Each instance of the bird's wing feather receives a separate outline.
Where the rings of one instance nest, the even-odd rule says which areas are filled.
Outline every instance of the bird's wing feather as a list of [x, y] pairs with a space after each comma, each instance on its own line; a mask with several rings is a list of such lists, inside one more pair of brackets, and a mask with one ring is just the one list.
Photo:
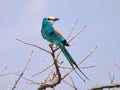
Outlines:
[[59, 36], [63, 36], [62, 35], [59, 31], [55, 30], [52, 31]]

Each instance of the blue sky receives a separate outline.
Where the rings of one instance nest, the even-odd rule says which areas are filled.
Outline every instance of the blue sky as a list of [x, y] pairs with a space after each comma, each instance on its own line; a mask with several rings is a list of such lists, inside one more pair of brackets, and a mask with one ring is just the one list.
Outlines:
[[[34, 51], [30, 65], [30, 69], [26, 72], [25, 76], [30, 77], [31, 79], [31, 75], [41, 70], [46, 66], [43, 62], [47, 63], [52, 62], [50, 56], [46, 54], [46, 53], [35, 48], [30, 46], [25, 45], [17, 41], [16, 42], [16, 38], [19, 38], [38, 45], [47, 49], [49, 49], [48, 44], [48, 42], [43, 39], [40, 34], [41, 24], [43, 17], [48, 16], [54, 16], [60, 18], [60, 20], [55, 23], [54, 27], [62, 33], [64, 37], [68, 37], [67, 36], [73, 25], [76, 19], [80, 20], [78, 24], [75, 28], [75, 33], [74, 31], [73, 35], [78, 32], [78, 30], [86, 25], [87, 27], [85, 31], [81, 34], [79, 38], [77, 38], [74, 45], [73, 45], [69, 48], [68, 49], [73, 57], [75, 58], [76, 62], [78, 62], [84, 57], [97, 45], [99, 45], [99, 47], [89, 59], [80, 66], [84, 66], [95, 65], [96, 67], [97, 68], [89, 69], [85, 69], [83, 70], [88, 76], [91, 80], [91, 81], [85, 84], [80, 80], [79, 82], [77, 75], [74, 78], [78, 88], [82, 88], [87, 89], [95, 85], [98, 80], [98, 74], [100, 78], [101, 76], [100, 84], [109, 83], [109, 80], [107, 71], [106, 67], [109, 69], [112, 75], [115, 75], [115, 82], [119, 84], [120, 81], [118, 80], [120, 72], [113, 63], [118, 63], [120, 66], [120, 40], [119, 42], [120, 34], [120, 1], [118, 0], [62, 0], [58, 1], [56, 0], [1, 0], [0, 3], [0, 32], [1, 30], [0, 37], [0, 70], [1, 70], [6, 66], [9, 68], [4, 72], [11, 72], [20, 71], [23, 67], [25, 63], [28, 58], [30, 51], [33, 50]], [[10, 75], [11, 78], [7, 77], [3, 78], [4, 82], [5, 85], [9, 83], [11, 87], [12, 86], [14, 81], [18, 78], [14, 75]], [[62, 84], [62, 85], [55, 88], [70, 88], [69, 86], [63, 83]], [[17, 89], [20, 90], [21, 86], [25, 87], [21, 84], [18, 84]], [[69, 65], [69, 64], [66, 59], [64, 65]], [[30, 90], [28, 89], [32, 87], [28, 87], [24, 90]], [[72, 73], [71, 76], [75, 76], [75, 73]], [[31, 88], [35, 88], [37, 87], [33, 87]], [[0, 82], [1, 84], [1, 79]], [[23, 82], [25, 81], [20, 81]]]

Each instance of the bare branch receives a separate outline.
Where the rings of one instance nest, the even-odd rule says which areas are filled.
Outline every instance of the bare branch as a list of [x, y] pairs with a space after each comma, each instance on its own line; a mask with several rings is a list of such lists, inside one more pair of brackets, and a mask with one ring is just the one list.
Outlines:
[[88, 90], [101, 90], [107, 88], [120, 88], [120, 84], [107, 84], [109, 85], [97, 86], [99, 87], [94, 87]]
[[[22, 77], [23, 79], [32, 83], [33, 84], [39, 84], [34, 81], [27, 78], [23, 76]], [[19, 74], [15, 73], [15, 75], [20, 76]], [[27, 82], [27, 84], [28, 84], [28, 83]]]
[[85, 68], [83, 69], [88, 68], [93, 68], [97, 66], [83, 66], [85, 67], [79, 67], [81, 68]]
[[73, 85], [69, 82], [65, 80], [62, 81], [73, 88]]
[[[49, 45], [51, 49], [51, 51], [49, 51], [39, 46], [25, 41], [18, 39], [15, 40], [22, 42], [24, 44], [28, 45], [33, 46], [48, 53], [52, 56], [53, 62], [53, 64], [47, 67], [40, 72], [33, 75], [31, 76], [33, 77], [42, 73], [54, 65], [55, 67], [55, 73], [54, 70], [49, 73], [47, 77], [48, 78], [45, 78], [43, 82], [38, 83], [23, 77], [24, 72], [25, 72], [28, 65], [29, 64], [26, 64], [24, 69], [22, 71], [14, 85], [12, 90], [13, 90], [15, 89], [17, 84], [21, 78], [23, 78], [28, 81], [31, 83], [29, 84], [35, 84], [39, 85], [38, 90], [45, 90], [47, 88], [53, 88], [57, 85], [61, 83], [65, 77], [69, 76], [69, 75], [74, 69], [63, 67], [62, 66], [63, 70], [68, 69], [70, 69], [69, 72], [68, 72], [63, 76], [61, 76], [60, 68], [62, 68], [58, 65], [62, 65], [58, 62], [58, 59], [61, 53], [61, 51], [56, 54], [58, 55], [55, 55], [55, 52], [60, 48], [58, 47], [53, 47], [53, 45]], [[69, 43], [80, 35], [81, 32], [85, 30], [86, 26], [84, 26], [81, 30], [70, 39], [68, 43]], [[82, 61], [77, 65], [79, 65], [87, 59], [87, 58], [91, 56], [93, 52], [97, 49], [98, 46], [96, 46]], [[78, 23], [78, 20], [75, 21], [77, 22], [75, 22], [73, 27], [68, 35], [67, 39], [70, 37], [73, 32], [75, 28]], [[70, 76], [72, 84], [68, 83], [76, 90], [77, 90], [77, 89], [74, 82], [73, 81], [71, 77]], [[84, 68], [92, 68], [95, 66], [89, 66], [87, 67], [81, 67]], [[52, 79], [51, 77], [52, 75]]]
[[49, 83], [50, 81], [50, 83], [54, 81], [54, 78], [52, 76], [52, 80], [50, 76], [53, 75], [54, 75], [54, 73], [52, 69], [51, 71], [44, 80], [44, 83]]
[[18, 73], [19, 72], [9, 72], [11, 73], [6, 73], [0, 74], [0, 76], [5, 76]]
[[58, 84], [61, 82], [61, 75], [57, 61], [56, 57], [55, 56], [55, 50], [53, 50], [53, 48], [50, 44], [50, 47], [52, 51], [52, 53], [51, 53], [54, 63], [56, 71], [57, 76], [58, 76], [56, 81], [52, 82], [54, 83], [45, 84], [47, 83], [40, 84], [40, 88], [39, 86], [38, 90], [42, 90], [48, 88], [53, 88]]
[[84, 26], [76, 35], [71, 38], [68, 42], [69, 43], [73, 40], [78, 36], [85, 30], [86, 26]]
[[74, 89], [77, 90], [78, 90], [71, 76], [69, 76], [73, 85]]
[[28, 45], [33, 46], [42, 50], [50, 54], [51, 54], [51, 52], [37, 45], [30, 43], [27, 42], [19, 39], [17, 37], [16, 41], [17, 40], [23, 43]]
[[[79, 67], [82, 68], [93, 68], [97, 66], [85, 66], [83, 67]], [[67, 69], [73, 69], [69, 67], [60, 66], [60, 68]]]
[[36, 76], [42, 73], [54, 65], [52, 63], [51, 65], [47, 67], [40, 72], [36, 73], [37, 74], [32, 75], [32, 77]]
[[87, 56], [82, 59], [82, 61], [77, 65], [79, 65], [84, 62], [87, 58], [91, 56], [94, 51], [98, 48], [98, 45], [96, 45], [95, 49], [94, 47], [92, 51], [90, 51], [90, 52]]
[[13, 90], [17, 87], [16, 86], [24, 74], [27, 68], [29, 63], [30, 63], [33, 51], [31, 51], [30, 56], [25, 66], [20, 74], [20, 75], [17, 80], [16, 80], [14, 85], [13, 86], [11, 90]]
[[[72, 83], [72, 84], [69, 82], [65, 80], [62, 80], [62, 81], [70, 86], [76, 90], [78, 90], [76, 87], [72, 78], [69, 74], [68, 76], [69, 76]], [[67, 74], [68, 73], [66, 69], [64, 69], [65, 73]], [[71, 69], [72, 69], [72, 68], [71, 67]]]
[[114, 81], [114, 76], [112, 76], [107, 66], [106, 67], [108, 74], [110, 81], [111, 85]]
[[120, 65], [116, 63], [114, 63], [118, 69], [120, 69]]
[[72, 33], [75, 29], [76, 25], [77, 25], [79, 20], [76, 20], [73, 26], [66, 39], [67, 40], [68, 40]]
[[0, 77], [1, 75], [8, 67], [6, 67], [8, 66], [4, 67], [4, 69], [0, 71]]

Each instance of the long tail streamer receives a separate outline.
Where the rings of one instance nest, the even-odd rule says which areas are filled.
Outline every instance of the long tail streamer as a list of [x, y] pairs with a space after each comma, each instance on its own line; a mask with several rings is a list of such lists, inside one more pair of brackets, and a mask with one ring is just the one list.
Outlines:
[[58, 44], [58, 45], [65, 56], [66, 58], [69, 62], [72, 67], [78, 76], [85, 82], [86, 82], [75, 69], [74, 64], [80, 72], [81, 74], [82, 72], [82, 74], [85, 78], [89, 80], [89, 79], [82, 71], [78, 66], [74, 60], [65, 47], [60, 41]]

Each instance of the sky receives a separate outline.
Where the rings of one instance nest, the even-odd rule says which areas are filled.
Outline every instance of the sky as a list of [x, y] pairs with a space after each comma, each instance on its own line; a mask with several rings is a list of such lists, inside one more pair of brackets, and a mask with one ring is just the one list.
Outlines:
[[[82, 28], [86, 25], [87, 27], [80, 35], [75, 41], [75, 43], [68, 48], [67, 48], [75, 60], [76, 62], [80, 62], [97, 44], [99, 46], [95, 52], [86, 61], [81, 64], [81, 67], [93, 65], [97, 67], [90, 69], [82, 69], [87, 75], [90, 79], [87, 83], [83, 83], [82, 80], [78, 80], [79, 77], [73, 72], [71, 75], [73, 78], [75, 83], [78, 88], [86, 90], [96, 85], [97, 81], [101, 85], [110, 83], [109, 78], [108, 71], [110, 71], [111, 75], [115, 77], [114, 83], [120, 83], [119, 75], [120, 71], [114, 63], [120, 64], [120, 40], [119, 42], [120, 34], [120, 0], [63, 0], [58, 0], [60, 1], [54, 0], [1, 0], [0, 3], [0, 44], [0, 72], [7, 66], [8, 68], [3, 73], [16, 72], [22, 70], [30, 54], [31, 50], [33, 50], [32, 60], [29, 65], [29, 69], [25, 73], [24, 77], [25, 75], [31, 79], [39, 81], [42, 80], [39, 78], [44, 78], [44, 74], [36, 77], [32, 79], [31, 75], [44, 69], [50, 63], [52, 63], [51, 56], [45, 52], [38, 49], [34, 47], [25, 45], [15, 39], [18, 38], [26, 41], [40, 46], [46, 49], [50, 50], [48, 46], [48, 42], [42, 38], [40, 31], [41, 29], [42, 19], [47, 16], [53, 16], [61, 19], [54, 24], [55, 29], [59, 30], [63, 35], [65, 39], [73, 26], [76, 20], [80, 20], [79, 21], [72, 36], [73, 36]], [[13, 86], [14, 82], [18, 77], [12, 74], [4, 77], [0, 77], [0, 90], [2, 89], [1, 86], [5, 88], [3, 90], [9, 90]], [[33, 85], [26, 88], [26, 80], [21, 80], [17, 86], [16, 90], [21, 90], [21, 86], [26, 90], [32, 89], [33, 90], [39, 86]], [[57, 90], [61, 88], [65, 89], [64, 90], [68, 89], [72, 90], [72, 88], [64, 83], [62, 83], [56, 87]], [[66, 57], [61, 57], [65, 60], [64, 63], [65, 66], [69, 66], [69, 64], [65, 58]], [[70, 80], [67, 77], [66, 80]], [[8, 86], [9, 87], [4, 87], [4, 86]]]

